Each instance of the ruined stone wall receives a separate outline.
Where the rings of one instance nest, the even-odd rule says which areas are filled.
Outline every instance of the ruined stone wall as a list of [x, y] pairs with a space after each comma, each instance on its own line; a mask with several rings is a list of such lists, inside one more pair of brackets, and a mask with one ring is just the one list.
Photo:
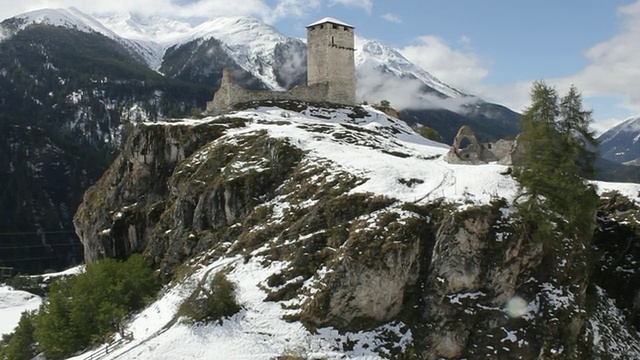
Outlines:
[[489, 143], [482, 144], [484, 149], [483, 153], [485, 161], [489, 162], [494, 161], [498, 161], [505, 158], [509, 155], [512, 150], [514, 146], [514, 140], [509, 140], [501, 139], [497, 141]]
[[[463, 164], [478, 165], [496, 161], [500, 164], [507, 165], [511, 165], [516, 157], [520, 156], [522, 149], [518, 149], [517, 140], [507, 140], [501, 139], [495, 142], [479, 143], [475, 135], [469, 126], [465, 125], [459, 129], [452, 146], [450, 150], [445, 156], [445, 161], [455, 164]], [[464, 139], [468, 140], [469, 144], [463, 148], [462, 143]]]
[[249, 90], [245, 89], [234, 82], [231, 77], [229, 71], [225, 69], [224, 71], [220, 89], [216, 92], [212, 101], [207, 102], [206, 113], [214, 115], [222, 114], [233, 110], [235, 105], [255, 101], [263, 101], [267, 100], [282, 101], [293, 100], [311, 102], [320, 102], [327, 101], [330, 87], [328, 83], [317, 83], [310, 86], [298, 86], [289, 91], [284, 92], [280, 92], [268, 90]]
[[307, 86], [299, 86], [287, 92], [276, 92], [268, 90], [246, 90], [234, 82], [228, 70], [224, 70], [220, 89], [216, 92], [212, 101], [207, 103], [205, 113], [216, 115], [232, 111], [235, 105], [255, 101], [273, 100], [278, 101], [293, 100], [319, 103], [323, 102], [348, 105], [356, 105], [356, 77], [354, 55], [354, 27], [328, 22], [307, 27], [308, 54], [307, 59], [308, 77]]

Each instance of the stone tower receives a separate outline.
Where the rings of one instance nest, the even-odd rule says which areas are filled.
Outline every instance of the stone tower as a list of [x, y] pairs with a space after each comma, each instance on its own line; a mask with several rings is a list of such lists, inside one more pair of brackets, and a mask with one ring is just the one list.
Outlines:
[[356, 105], [356, 81], [354, 55], [354, 27], [338, 20], [328, 17], [322, 19], [307, 26], [307, 38], [308, 54], [307, 58], [308, 76], [307, 81], [309, 86], [324, 83], [328, 84], [328, 91], [326, 101], [341, 104]]

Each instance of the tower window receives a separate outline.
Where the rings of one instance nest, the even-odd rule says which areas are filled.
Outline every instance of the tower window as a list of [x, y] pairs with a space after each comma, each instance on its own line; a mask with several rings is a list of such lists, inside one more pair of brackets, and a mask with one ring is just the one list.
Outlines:
[[333, 29], [338, 29], [338, 26], [334, 24], [333, 27]]
[[323, 29], [323, 25], [320, 25], [320, 29]]
[[334, 40], [334, 36], [332, 36], [331, 39], [331, 45], [335, 45]]

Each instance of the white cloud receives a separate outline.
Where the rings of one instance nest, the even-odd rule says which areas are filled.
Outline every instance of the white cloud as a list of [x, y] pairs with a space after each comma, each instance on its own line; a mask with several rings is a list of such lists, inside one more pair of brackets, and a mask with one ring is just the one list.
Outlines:
[[360, 8], [364, 9], [367, 13], [371, 13], [373, 6], [373, 1], [371, 0], [332, 0], [328, 3], [330, 7], [336, 5], [342, 5], [346, 7]]
[[402, 23], [402, 19], [397, 15], [389, 12], [390, 13], [386, 13], [381, 16], [384, 19], [390, 22], [399, 24]]
[[530, 97], [530, 91], [532, 87], [533, 81], [520, 81], [520, 82], [504, 84], [478, 84], [473, 87], [475, 95], [481, 96], [484, 100], [506, 106], [507, 107], [514, 111], [522, 113], [531, 104]]
[[[640, 0], [618, 9], [618, 13], [621, 19], [619, 32], [609, 39], [593, 46], [586, 51], [585, 55], [589, 62], [587, 66], [574, 74], [568, 76], [543, 80], [557, 88], [559, 93], [564, 93], [572, 84], [576, 85], [583, 95], [587, 108], [589, 99], [604, 98], [615, 98], [620, 99], [615, 106], [625, 109], [634, 115], [640, 113], [640, 49]], [[507, 84], [492, 84], [487, 81], [489, 69], [486, 59], [479, 56], [472, 47], [472, 41], [468, 36], [462, 36], [457, 43], [462, 48], [455, 48], [436, 36], [422, 36], [417, 39], [416, 43], [400, 49], [406, 57], [443, 81], [461, 90], [481, 97], [488, 101], [499, 103], [517, 111], [524, 111], [530, 104], [530, 91], [533, 79]], [[619, 120], [608, 114], [599, 114], [596, 108], [595, 116], [600, 117], [596, 126], [604, 128]]]
[[311, 10], [319, 8], [321, 4], [320, 0], [279, 0], [273, 11], [269, 17], [268, 15], [265, 19], [266, 22], [272, 23], [280, 19], [283, 19], [289, 17], [296, 17], [300, 18], [303, 17]]
[[570, 84], [574, 84], [581, 90], [585, 97], [622, 97], [621, 106], [635, 112], [640, 111], [640, 56], [640, 0], [632, 4], [619, 8], [618, 13], [622, 18], [621, 31], [610, 39], [595, 45], [586, 51], [585, 55], [590, 61], [589, 65], [574, 75], [553, 80], [560, 86], [566, 87]]
[[486, 100], [504, 105], [516, 111], [520, 111], [528, 105], [530, 82], [521, 82], [513, 84], [499, 85], [487, 84], [485, 80], [489, 72], [485, 60], [475, 53], [471, 46], [471, 39], [467, 36], [461, 37], [460, 42], [465, 46], [463, 50], [454, 49], [443, 40], [434, 36], [426, 35], [418, 38], [415, 44], [399, 49], [401, 53], [411, 61], [429, 72], [445, 83], [450, 85], [464, 92], [478, 96]]
[[114, 13], [133, 12], [148, 15], [155, 15], [182, 18], [209, 18], [214, 16], [237, 15], [251, 15], [270, 23], [289, 17], [303, 17], [310, 11], [320, 6], [320, 0], [279, 0], [275, 2], [264, 0], [196, 0], [181, 4], [178, 4], [171, 0], [116, 0], [106, 1], [84, 0], [38, 0], [20, 1], [0, 0], [0, 21], [24, 12], [45, 8], [62, 8], [75, 7], [86, 13]]
[[619, 124], [627, 120], [625, 119], [613, 118], [609, 118], [605, 119], [601, 119], [595, 122], [591, 122], [591, 130], [595, 131], [597, 135], [600, 135], [604, 133]]
[[477, 102], [479, 98], [471, 97], [443, 98], [439, 95], [425, 93], [422, 89], [424, 85], [420, 80], [414, 79], [400, 78], [390, 73], [386, 73], [373, 64], [365, 65], [358, 67], [357, 97], [359, 101], [366, 101], [372, 103], [378, 103], [383, 100], [389, 101], [395, 109], [447, 109], [459, 113], [463, 113], [469, 109], [464, 106], [472, 105]]
[[418, 37], [416, 44], [407, 46], [400, 49], [401, 53], [411, 61], [428, 71], [443, 81], [464, 91], [468, 91], [472, 89], [474, 85], [480, 84], [483, 79], [487, 76], [488, 70], [478, 55], [471, 51], [462, 51], [453, 49], [441, 39], [437, 37], [429, 35]]

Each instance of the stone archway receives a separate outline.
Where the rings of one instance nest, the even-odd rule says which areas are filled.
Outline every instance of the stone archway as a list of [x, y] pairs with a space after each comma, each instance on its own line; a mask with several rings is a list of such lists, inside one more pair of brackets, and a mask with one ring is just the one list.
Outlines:
[[453, 152], [458, 159], [463, 162], [482, 162], [482, 151], [483, 149], [481, 145], [478, 141], [475, 135], [469, 126], [463, 125], [459, 130], [455, 138], [450, 152]]

